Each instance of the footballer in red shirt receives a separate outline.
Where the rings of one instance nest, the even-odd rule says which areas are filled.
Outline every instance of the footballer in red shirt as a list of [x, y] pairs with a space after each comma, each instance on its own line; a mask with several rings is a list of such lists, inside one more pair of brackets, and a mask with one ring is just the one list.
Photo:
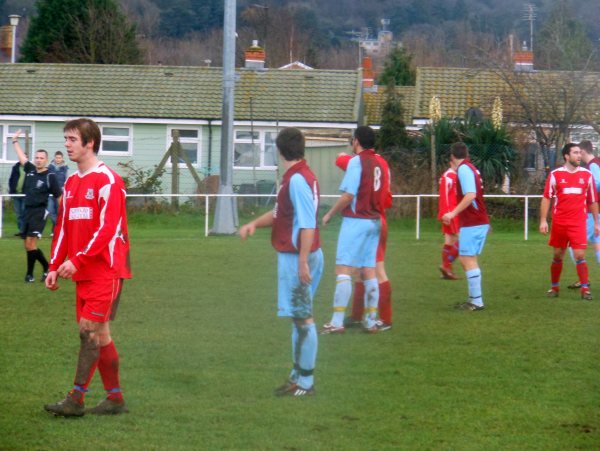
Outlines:
[[[100, 128], [93, 120], [82, 118], [67, 122], [64, 128], [65, 146], [70, 160], [76, 162], [78, 170], [66, 180], [59, 209], [52, 246], [49, 272], [46, 281], [46, 287], [52, 290], [58, 289], [57, 278], [72, 279], [76, 284], [76, 310], [80, 339], [79, 355], [73, 388], [62, 401], [44, 406], [45, 410], [58, 416], [82, 416], [86, 413], [99, 414], [118, 414], [127, 412], [119, 382], [119, 357], [110, 333], [109, 320], [114, 319], [124, 278], [131, 278], [129, 263], [129, 243], [125, 201], [126, 195], [124, 183], [120, 177], [97, 158], [101, 140]], [[84, 410], [84, 395], [97, 367], [108, 395], [100, 404], [89, 410]]]
[[[442, 251], [442, 264], [439, 268], [442, 274], [441, 277], [447, 280], [454, 280], [458, 279], [452, 270], [452, 264], [458, 256], [458, 244], [459, 222], [458, 215], [451, 220], [449, 224], [442, 223], [442, 232], [444, 236], [444, 243]], [[439, 180], [438, 215], [438, 220], [441, 221], [444, 214], [453, 210], [457, 204], [457, 194], [456, 190], [457, 182], [457, 172], [450, 166], [442, 175]]]
[[558, 297], [560, 286], [560, 277], [562, 270], [565, 251], [568, 247], [572, 248], [580, 283], [581, 297], [585, 300], [593, 300], [589, 288], [588, 266], [584, 256], [587, 245], [586, 223], [588, 208], [592, 214], [595, 236], [600, 235], [600, 227], [598, 223], [598, 212], [597, 193], [593, 176], [589, 170], [581, 167], [582, 156], [581, 151], [577, 144], [569, 143], [563, 147], [562, 154], [565, 161], [564, 165], [550, 172], [545, 187], [540, 209], [540, 232], [547, 235], [549, 228], [547, 220], [552, 200], [554, 200], [552, 211], [552, 225], [550, 236], [549, 245], [553, 247], [553, 260], [551, 266], [551, 289], [547, 291], [547, 296], [553, 298]]

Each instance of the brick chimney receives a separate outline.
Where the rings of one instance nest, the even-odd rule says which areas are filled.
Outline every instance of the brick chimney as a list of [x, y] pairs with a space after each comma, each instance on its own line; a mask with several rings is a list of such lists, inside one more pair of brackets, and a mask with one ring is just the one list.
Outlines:
[[530, 72], [534, 70], [533, 62], [534, 62], [533, 56], [533, 52], [529, 50], [525, 42], [523, 42], [522, 51], [515, 51], [513, 55], [514, 67], [515, 71], [522, 72]]
[[363, 78], [362, 80], [363, 88], [374, 88], [374, 74], [373, 67], [372, 58], [368, 56], [364, 56], [362, 62]]
[[258, 46], [258, 40], [253, 40], [251, 45], [245, 52], [245, 68], [252, 69], [264, 69], [265, 63], [265, 57], [266, 57], [264, 49]]

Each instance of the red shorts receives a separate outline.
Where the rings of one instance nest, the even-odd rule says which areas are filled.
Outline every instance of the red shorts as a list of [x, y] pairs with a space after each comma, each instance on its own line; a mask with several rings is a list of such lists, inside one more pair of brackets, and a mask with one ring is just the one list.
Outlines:
[[381, 223], [380, 238], [378, 244], [376, 256], [376, 262], [383, 262], [385, 258], [387, 239], [387, 222], [385, 216], [381, 216]]
[[77, 323], [82, 317], [88, 320], [96, 322], [106, 322], [115, 318], [121, 291], [123, 284], [123, 279], [103, 279], [99, 280], [88, 280], [77, 282], [76, 287], [76, 303]]
[[442, 222], [442, 233], [445, 234], [458, 234], [459, 232], [459, 228], [458, 217], [454, 217], [456, 218], [453, 218], [449, 225]]
[[587, 235], [586, 224], [584, 221], [582, 224], [576, 225], [565, 225], [553, 223], [552, 225], [550, 234], [549, 245], [555, 248], [565, 248], [570, 247], [573, 249], [587, 249]]

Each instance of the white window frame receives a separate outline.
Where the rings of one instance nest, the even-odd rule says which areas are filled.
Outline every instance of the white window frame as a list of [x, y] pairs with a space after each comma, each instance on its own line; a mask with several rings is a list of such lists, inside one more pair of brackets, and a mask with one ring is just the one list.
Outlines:
[[[101, 133], [101, 145], [99, 151], [99, 155], [106, 156], [133, 156], [133, 126], [129, 124], [120, 124], [104, 123], [99, 125]], [[119, 142], [127, 142], [128, 151], [116, 151], [104, 150], [104, 145], [106, 141]], [[128, 130], [128, 135], [124, 136], [106, 135], [104, 132], [105, 128], [122, 128]]]
[[[178, 141], [182, 144], [191, 144], [195, 143], [197, 145], [196, 164], [191, 163], [193, 167], [197, 168], [201, 168], [202, 164], [202, 127], [198, 126], [167, 126], [167, 139], [166, 143], [165, 151], [169, 148], [172, 142], [172, 130], [192, 130], [197, 132], [197, 138], [181, 137], [181, 134]], [[172, 162], [170, 157], [165, 165], [168, 167], [172, 167]], [[185, 162], [183, 162], [178, 165], [181, 168], [187, 168]]]
[[592, 144], [595, 150], [595, 153], [600, 154], [600, 135], [595, 130], [591, 129], [583, 129], [581, 130], [571, 130], [569, 136], [570, 134], [570, 141], [577, 143], [583, 140], [589, 140]]
[[535, 152], [533, 152], [533, 165], [528, 165], [530, 158], [531, 154], [529, 151], [529, 146], [526, 146], [523, 160], [523, 167], [525, 171], [530, 172], [535, 172], [537, 169], [537, 164], [541, 149], [539, 144], [535, 143], [536, 147], [537, 145]]
[[[15, 132], [9, 132], [9, 128], [20, 129], [27, 127], [30, 129], [30, 136], [29, 136], [31, 144], [30, 151], [35, 148], [35, 128], [33, 123], [0, 123], [0, 127], [2, 128], [2, 140], [0, 152], [0, 163], [16, 163], [18, 159], [9, 160], [7, 157], [8, 156], [9, 146], [13, 146], [12, 141]], [[25, 136], [21, 134], [20, 141], [21, 145], [25, 151]]]
[[[239, 170], [251, 170], [255, 169], [264, 170], [273, 170], [277, 169], [277, 151], [275, 151], [275, 165], [265, 165], [265, 151], [266, 133], [272, 133], [276, 134], [276, 129], [262, 129], [254, 128], [252, 131], [250, 127], [239, 127], [234, 130], [233, 148], [234, 156], [233, 154], [234, 169]], [[236, 144], [252, 144], [252, 142], [259, 147], [259, 164], [256, 166], [235, 166], [235, 148]], [[251, 132], [258, 133], [258, 138], [253, 141], [251, 138], [241, 139], [237, 137], [238, 132], [251, 133]]]

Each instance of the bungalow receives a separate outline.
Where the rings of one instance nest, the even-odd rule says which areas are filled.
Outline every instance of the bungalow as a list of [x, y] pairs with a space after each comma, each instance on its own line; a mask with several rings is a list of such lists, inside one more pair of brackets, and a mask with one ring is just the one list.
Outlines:
[[[19, 127], [30, 134], [32, 149], [44, 148], [52, 155], [63, 148], [62, 127], [65, 120], [78, 117], [91, 117], [99, 123], [102, 133], [101, 158], [117, 170], [125, 171], [118, 163], [133, 163], [138, 169], [151, 170], [159, 163], [172, 142], [172, 131], [178, 130], [182, 148], [201, 177], [219, 175], [222, 90], [222, 69], [209, 67], [134, 66], [55, 64], [2, 64], [0, 68], [0, 192], [6, 193], [10, 168], [17, 161], [10, 142], [13, 135]], [[347, 149], [347, 138], [362, 118], [361, 71], [307, 70], [268, 70], [260, 68], [240, 68], [236, 71], [234, 129], [234, 188], [256, 187], [259, 182], [273, 185], [278, 176], [278, 159], [274, 141], [279, 129], [289, 126], [300, 127], [307, 135], [308, 157], [312, 165], [322, 166], [323, 193], [336, 193], [339, 176], [331, 162], [335, 153]], [[180, 193], [196, 193], [199, 188], [181, 160]], [[170, 160], [162, 185], [163, 192], [170, 193]]]
[[[598, 116], [600, 111], [600, 72], [568, 72], [523, 70], [517, 65], [514, 70], [502, 69], [484, 69], [441, 67], [417, 67], [415, 86], [396, 87], [396, 92], [400, 97], [404, 107], [404, 120], [409, 129], [420, 128], [429, 122], [429, 108], [432, 97], [436, 96], [440, 99], [443, 117], [463, 119], [471, 110], [490, 118], [495, 98], [499, 97], [502, 101], [504, 121], [511, 127], [523, 133], [519, 142], [523, 155], [524, 171], [541, 175], [548, 162], [543, 159], [537, 141], [539, 137], [531, 133], [533, 124], [539, 133], [543, 131], [547, 136], [561, 132], [565, 139], [577, 142], [583, 139], [590, 139], [598, 151], [600, 144], [600, 136], [590, 123], [594, 121], [599, 124]], [[377, 128], [380, 123], [385, 94], [383, 86], [364, 94], [365, 106], [364, 122]]]

